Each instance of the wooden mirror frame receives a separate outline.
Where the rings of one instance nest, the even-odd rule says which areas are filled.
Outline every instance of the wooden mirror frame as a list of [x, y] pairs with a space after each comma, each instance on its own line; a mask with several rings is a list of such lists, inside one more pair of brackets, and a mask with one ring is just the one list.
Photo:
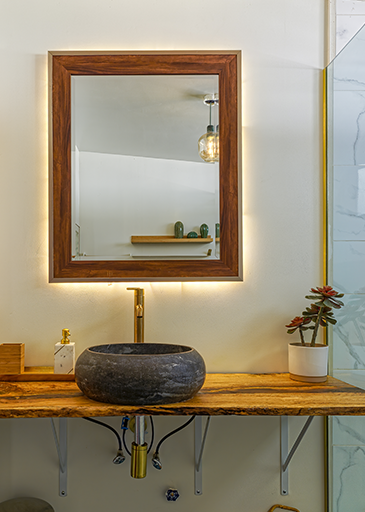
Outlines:
[[[241, 51], [205, 51], [201, 52], [49, 52], [50, 94], [50, 265], [49, 282], [130, 281], [171, 281], [242, 280], [241, 215], [241, 107], [240, 103], [241, 87]], [[216, 74], [219, 78], [219, 99], [220, 161], [219, 165], [220, 221], [220, 260], [145, 260], [134, 261], [126, 260], [74, 261], [71, 257], [71, 75], [152, 75]]]

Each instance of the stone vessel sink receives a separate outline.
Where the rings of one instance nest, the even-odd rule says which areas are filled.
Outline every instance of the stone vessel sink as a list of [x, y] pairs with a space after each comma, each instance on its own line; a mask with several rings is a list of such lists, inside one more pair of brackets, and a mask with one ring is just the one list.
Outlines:
[[206, 373], [204, 360], [196, 350], [188, 346], [158, 343], [122, 343], [120, 344], [108, 344], [90, 347], [83, 352], [77, 360], [75, 370], [75, 379], [78, 386], [85, 395], [94, 400], [123, 405], [152, 405], [173, 403], [187, 400], [195, 395], [203, 385]]

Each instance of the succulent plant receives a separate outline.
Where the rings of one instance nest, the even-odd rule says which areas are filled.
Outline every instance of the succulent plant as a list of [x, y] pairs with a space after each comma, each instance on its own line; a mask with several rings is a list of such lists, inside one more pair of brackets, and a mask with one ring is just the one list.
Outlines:
[[[336, 291], [330, 286], [325, 286], [323, 287], [311, 288], [312, 294], [304, 297], [314, 302], [302, 312], [302, 316], [297, 316], [286, 326], [288, 329], [287, 334], [293, 334], [298, 328], [299, 330], [301, 342], [305, 346], [305, 341], [303, 332], [307, 330], [313, 330], [310, 346], [315, 346], [319, 326], [326, 327], [330, 324], [334, 325], [336, 322], [332, 309], [339, 309], [345, 304], [338, 299], [341, 298], [345, 295]], [[313, 321], [314, 325], [308, 325], [312, 323]]]

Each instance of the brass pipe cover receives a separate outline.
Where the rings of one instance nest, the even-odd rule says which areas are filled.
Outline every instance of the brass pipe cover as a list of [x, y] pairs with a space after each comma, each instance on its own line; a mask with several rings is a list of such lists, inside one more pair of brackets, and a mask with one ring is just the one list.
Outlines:
[[133, 442], [131, 452], [131, 476], [138, 479], [146, 477], [147, 467], [147, 442], [142, 445], [138, 445]]

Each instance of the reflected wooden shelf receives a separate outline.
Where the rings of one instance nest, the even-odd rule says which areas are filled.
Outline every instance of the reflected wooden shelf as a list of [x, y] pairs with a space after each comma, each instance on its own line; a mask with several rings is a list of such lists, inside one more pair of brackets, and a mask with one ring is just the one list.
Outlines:
[[81, 393], [75, 382], [60, 381], [7, 382], [0, 382], [0, 418], [45, 417], [121, 416], [126, 415], [216, 415], [307, 416], [348, 415], [365, 415], [365, 391], [330, 377], [325, 383], [309, 384], [291, 380], [287, 373], [277, 374], [242, 374], [208, 374], [204, 386], [197, 395], [190, 400], [174, 404], [155, 406], [128, 406], [102, 403], [91, 400]]
[[157, 235], [153, 236], [131, 236], [131, 243], [136, 244], [155, 244], [178, 243], [209, 243], [213, 242], [213, 238], [209, 235], [207, 238], [203, 238], [199, 235], [198, 238], [187, 238], [186, 234], [183, 238], [176, 238], [173, 236], [164, 236]]
[[0, 374], [0, 381], [13, 382], [21, 382], [44, 381], [75, 381], [75, 374], [54, 374], [54, 366], [38, 366], [36, 367], [30, 366], [24, 368], [24, 372], [17, 374]]

